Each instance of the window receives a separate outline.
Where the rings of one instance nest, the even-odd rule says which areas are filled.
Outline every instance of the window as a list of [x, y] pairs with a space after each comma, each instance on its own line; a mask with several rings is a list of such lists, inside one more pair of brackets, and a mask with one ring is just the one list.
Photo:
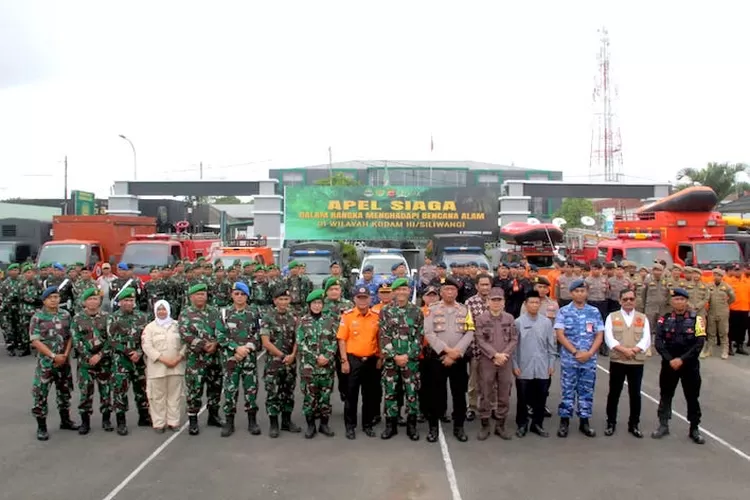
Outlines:
[[681, 244], [678, 248], [678, 258], [683, 261], [686, 265], [690, 266], [694, 265], [693, 258], [693, 254], [691, 245], [687, 245]]
[[698, 261], [698, 265], [703, 268], [714, 267], [718, 265], [728, 265], [726, 264], [741, 262], [741, 257], [739, 247], [736, 242], [712, 242], [710, 243], [699, 243], [695, 244], [695, 256]]
[[297, 257], [294, 259], [306, 265], [306, 274], [311, 275], [326, 275], [329, 273], [331, 260], [329, 258], [319, 257]]
[[486, 174], [479, 174], [477, 177], [477, 184], [486, 186], [499, 183], [499, 178], [498, 174], [494, 173], [488, 173]]
[[174, 265], [175, 264], [179, 261], [181, 260], [181, 247], [178, 245], [174, 245], [170, 247], [170, 265]]
[[[420, 166], [409, 168], [400, 167], [396, 166], [387, 168], [388, 174], [389, 185], [394, 186], [423, 186], [446, 187], [465, 187], [467, 182], [467, 172], [463, 170], [432, 169], [427, 166]], [[376, 186], [383, 186], [385, 179], [385, 168], [380, 169], [372, 169], [368, 174], [369, 185]]]
[[89, 269], [93, 269], [96, 264], [102, 261], [101, 251], [98, 246], [92, 246], [88, 264]]
[[304, 183], [304, 175], [299, 172], [289, 172], [283, 174], [283, 184]]
[[2, 225], [2, 227], [1, 231], [2, 237], [16, 237], [17, 233], [16, 225]]
[[72, 265], [78, 262], [85, 262], [87, 259], [87, 245], [81, 244], [53, 244], [45, 244], [40, 252], [38, 260], [41, 262], [50, 262], [59, 263], [63, 265]]
[[15, 261], [15, 255], [13, 244], [4, 243], [0, 243], [0, 263], [9, 264]]

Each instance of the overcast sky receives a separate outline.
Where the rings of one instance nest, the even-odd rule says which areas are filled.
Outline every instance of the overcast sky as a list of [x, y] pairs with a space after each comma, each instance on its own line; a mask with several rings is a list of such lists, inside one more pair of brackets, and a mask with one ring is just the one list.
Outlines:
[[[623, 144], [624, 173], [632, 180], [669, 181], [681, 167], [701, 167], [708, 161], [750, 162], [750, 41], [747, 30], [750, 7], [745, 2], [601, 1], [474, 2], [408, 1], [199, 2], [151, 1], [128, 2], [0, 0], [0, 197], [54, 197], [63, 195], [63, 157], [69, 156], [69, 187], [106, 195], [113, 181], [133, 179], [133, 156], [129, 145], [117, 135], [124, 134], [136, 144], [138, 180], [199, 179], [198, 164], [204, 162], [204, 179], [250, 180], [266, 177], [268, 167], [303, 166], [327, 162], [329, 145], [335, 160], [475, 160], [562, 171], [567, 179], [581, 181], [588, 177], [593, 115], [592, 94], [597, 66], [598, 28], [605, 25], [610, 32], [613, 80], [620, 93], [615, 103]], [[430, 134], [436, 147], [430, 156]]]

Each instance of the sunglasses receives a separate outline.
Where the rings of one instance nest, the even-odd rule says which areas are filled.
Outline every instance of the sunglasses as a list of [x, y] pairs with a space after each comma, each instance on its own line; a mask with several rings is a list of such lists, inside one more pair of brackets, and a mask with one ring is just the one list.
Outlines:
[[636, 300], [635, 297], [622, 297], [620, 300], [623, 302], [631, 302]]

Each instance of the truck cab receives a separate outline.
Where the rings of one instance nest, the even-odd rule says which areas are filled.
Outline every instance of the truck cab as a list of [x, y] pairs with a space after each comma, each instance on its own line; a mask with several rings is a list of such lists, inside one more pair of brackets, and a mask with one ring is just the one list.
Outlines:
[[158, 267], [171, 266], [182, 260], [194, 260], [202, 256], [209, 257], [211, 247], [219, 241], [213, 233], [194, 235], [182, 233], [174, 234], [160, 234], [138, 235], [126, 244], [122, 256], [122, 261], [133, 265], [134, 274], [144, 282], [150, 280], [149, 271], [151, 267]]
[[[361, 264], [362, 269], [369, 265], [373, 267], [373, 275], [385, 280], [390, 278], [393, 274], [392, 269], [393, 265], [398, 264], [403, 264], [407, 272], [407, 276], [413, 276], [412, 270], [402, 250], [394, 248], [365, 248], [363, 251], [363, 256]], [[352, 273], [357, 279], [361, 273], [360, 269], [353, 269]]]
[[213, 248], [210, 255], [210, 259], [212, 262], [219, 258], [225, 268], [230, 267], [238, 259], [244, 267], [245, 262], [254, 262], [265, 266], [273, 263], [274, 259], [272, 250], [267, 244], [267, 239], [264, 237], [253, 237], [255, 238], [236, 239], [225, 242], [226, 246], [221, 246]]
[[9, 265], [15, 263], [23, 263], [27, 261], [36, 259], [42, 245], [51, 239], [51, 223], [29, 219], [23, 219], [9, 218], [0, 220], [0, 270], [6, 270]]

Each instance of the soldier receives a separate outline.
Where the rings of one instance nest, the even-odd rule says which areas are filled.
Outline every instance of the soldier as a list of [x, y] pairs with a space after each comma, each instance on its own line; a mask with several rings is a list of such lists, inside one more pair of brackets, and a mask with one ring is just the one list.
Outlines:
[[520, 315], [521, 309], [526, 296], [533, 288], [532, 284], [528, 279], [523, 276], [525, 269], [518, 266], [520, 265], [513, 263], [510, 269], [510, 280], [504, 288], [505, 298], [505, 310], [516, 318]]
[[107, 334], [112, 346], [114, 361], [114, 376], [113, 380], [114, 406], [116, 414], [117, 432], [120, 436], [126, 436], [129, 432], [127, 427], [126, 414], [129, 408], [128, 390], [131, 383], [139, 415], [138, 427], [151, 427], [146, 387], [145, 364], [143, 360], [143, 352], [141, 346], [141, 335], [148, 322], [147, 316], [136, 308], [136, 292], [134, 288], [128, 287], [119, 292], [120, 309], [108, 316], [107, 327]]
[[687, 419], [690, 424], [689, 437], [697, 444], [705, 444], [705, 439], [701, 436], [699, 428], [701, 416], [699, 397], [701, 382], [699, 354], [702, 350], [706, 334], [702, 319], [697, 313], [688, 311], [687, 304], [688, 292], [681, 288], [677, 288], [671, 291], [672, 312], [660, 317], [656, 330], [656, 350], [662, 357], [661, 369], [659, 377], [660, 391], [660, 400], [658, 409], [659, 427], [651, 436], [655, 439], [660, 439], [669, 434], [669, 423], [672, 413], [672, 402], [678, 382], [682, 382], [687, 405]]
[[33, 402], [32, 413], [37, 421], [37, 440], [44, 441], [49, 439], [46, 421], [48, 412], [47, 403], [50, 384], [55, 383], [61, 430], [78, 430], [78, 426], [70, 418], [69, 411], [72, 388], [70, 384], [71, 379], [69, 357], [72, 346], [70, 331], [70, 314], [66, 311], [59, 309], [59, 295], [56, 287], [50, 286], [40, 296], [44, 306], [32, 316], [29, 332], [31, 344], [38, 354], [32, 390]]
[[305, 310], [306, 306], [304, 301], [309, 293], [313, 290], [313, 285], [309, 278], [304, 275], [304, 264], [294, 260], [288, 264], [289, 274], [285, 279], [282, 286], [288, 290], [291, 303], [292, 312], [297, 315]]
[[[512, 437], [505, 426], [509, 408], [509, 402], [513, 381], [513, 375], [511, 358], [518, 344], [518, 334], [513, 316], [503, 311], [504, 303], [504, 292], [501, 287], [492, 288], [489, 294], [489, 309], [476, 319], [476, 342], [481, 350], [478, 370], [482, 396], [479, 415], [482, 424], [478, 436], [478, 440], [486, 440], [490, 434], [490, 423], [491, 407], [493, 403], [496, 407], [497, 422], [494, 433], [506, 441]], [[528, 292], [527, 297], [535, 292]]]
[[155, 267], [151, 267], [149, 273], [150, 279], [144, 286], [144, 292], [146, 297], [148, 317], [153, 319], [155, 316], [154, 306], [157, 301], [161, 300], [165, 300], [169, 301], [169, 292], [167, 284], [167, 281], [162, 278], [162, 271]]
[[[645, 312], [645, 307], [643, 301], [643, 292], [646, 281], [648, 278], [649, 270], [645, 266], [641, 266], [636, 274], [631, 275], [631, 279], [636, 296], [636, 302], [635, 307], [637, 312]], [[632, 269], [636, 269], [634, 265]]]
[[199, 434], [198, 414], [201, 408], [204, 385], [206, 388], [207, 406], [209, 414], [207, 425], [211, 427], [223, 427], [224, 423], [218, 415], [222, 389], [222, 367], [218, 347], [216, 324], [220, 321], [218, 309], [208, 305], [207, 285], [203, 283], [192, 284], [188, 291], [191, 304], [181, 312], [179, 319], [179, 329], [182, 340], [188, 349], [186, 363], [185, 379], [187, 392], [187, 411], [189, 419], [189, 434], [194, 436]]
[[[702, 280], [702, 272], [699, 268], [685, 267], [686, 280], [684, 289], [688, 291], [689, 296], [688, 303], [689, 310], [693, 311], [704, 319], [704, 325], [707, 312], [708, 301], [710, 297], [709, 289]], [[654, 330], [656, 322], [653, 322]]]
[[413, 441], [418, 440], [417, 419], [419, 412], [418, 394], [419, 388], [419, 356], [422, 345], [422, 333], [424, 325], [424, 318], [420, 309], [410, 302], [410, 294], [409, 281], [405, 278], [398, 278], [391, 285], [397, 300], [382, 309], [379, 316], [380, 350], [383, 360], [382, 384], [385, 397], [386, 428], [381, 435], [381, 439], [389, 439], [398, 433], [398, 419], [399, 413], [397, 393], [399, 384], [402, 386], [407, 406], [407, 435]]
[[135, 281], [132, 275], [132, 266], [124, 262], [120, 262], [117, 266], [117, 276], [110, 285], [110, 295], [112, 303], [112, 310], [117, 311], [119, 307], [118, 301], [120, 297], [118, 294], [126, 288], [132, 288], [137, 296], [137, 291]]
[[381, 277], [373, 275], [374, 267], [369, 264], [363, 267], [361, 277], [355, 282], [355, 288], [366, 287], [369, 291], [371, 300], [370, 305], [373, 306], [378, 303], [378, 291], [381, 281]]
[[255, 267], [255, 262], [251, 261], [246, 261], [242, 266], [242, 273], [238, 279], [242, 282], [251, 287], [253, 282], [253, 274]]
[[72, 287], [73, 301], [73, 310], [74, 314], [78, 314], [83, 310], [83, 306], [81, 298], [84, 291], [88, 290], [90, 288], [96, 288], [97, 286], [96, 282], [92, 277], [90, 269], [83, 267], [79, 273], [78, 279], [74, 282]]
[[34, 273], [33, 265], [25, 264], [23, 270], [23, 282], [19, 285], [17, 293], [19, 304], [19, 328], [13, 332], [15, 335], [15, 339], [12, 344], [8, 346], [9, 351], [14, 350], [16, 355], [23, 357], [31, 354], [28, 335], [31, 319], [36, 311], [41, 305], [40, 295], [43, 291]]
[[259, 264], [255, 269], [252, 282], [251, 291], [251, 298], [253, 303], [259, 311], [266, 312], [273, 304], [269, 284], [266, 275], [266, 269]]
[[[267, 352], [264, 373], [264, 384], [267, 395], [266, 400], [266, 409], [270, 419], [270, 437], [275, 438], [279, 437], [279, 412], [282, 417], [280, 429], [292, 433], [300, 433], [302, 429], [292, 422], [291, 417], [294, 406], [294, 392], [296, 384], [296, 357], [298, 349], [296, 338], [297, 317], [290, 309], [291, 295], [289, 290], [283, 284], [275, 288], [273, 292], [274, 308], [263, 316], [260, 333], [263, 346]], [[290, 280], [299, 289], [307, 287], [302, 280]], [[299, 273], [299, 266], [295, 266], [296, 273]]]
[[[643, 289], [643, 297], [642, 302], [644, 306], [644, 311], [649, 321], [649, 325], [656, 325], [659, 317], [666, 312], [668, 303], [669, 291], [665, 279], [663, 279], [663, 267], [660, 263], [655, 263], [652, 268], [651, 274], [644, 284]], [[646, 353], [647, 358], [652, 356], [652, 350], [650, 346]], [[652, 332], [652, 346], [654, 341], [655, 327]]]
[[[342, 313], [353, 308], [354, 304], [349, 300], [342, 298], [342, 283], [340, 279], [336, 277], [330, 277], [324, 284], [324, 291], [325, 295], [323, 313], [324, 316], [332, 318], [337, 326], [340, 321]], [[341, 371], [341, 366], [340, 357], [336, 356], [335, 367], [339, 382], [339, 393], [342, 401], [345, 401], [347, 384], [346, 377]]]
[[231, 307], [222, 309], [220, 319], [216, 324], [217, 338], [224, 355], [224, 380], [223, 378], [225, 424], [220, 436], [228, 437], [234, 433], [234, 425], [238, 395], [241, 383], [244, 391], [245, 410], [248, 420], [248, 431], [253, 435], [259, 435], [261, 431], [257, 423], [257, 391], [258, 387], [257, 372], [257, 353], [260, 347], [258, 315], [248, 303], [250, 291], [245, 283], [235, 282], [232, 287], [231, 295], [233, 303]]
[[175, 267], [174, 272], [168, 281], [169, 294], [171, 298], [170, 304], [172, 309], [172, 315], [173, 319], [178, 319], [186, 298], [186, 292], [188, 288], [186, 274], [185, 272], [186, 268], [185, 264], [179, 263]]
[[[331, 396], [334, 380], [335, 360], [338, 350], [336, 335], [339, 319], [323, 313], [323, 290], [318, 289], [308, 294], [307, 301], [309, 308], [309, 313], [302, 317], [297, 327], [296, 340], [300, 354], [300, 379], [303, 398], [303, 413], [306, 419], [307, 427], [304, 438], [312, 439], [318, 430], [325, 436], [333, 437], [334, 433], [328, 426], [331, 413]], [[316, 419], [320, 420], [319, 429], [316, 430]]]
[[[609, 305], [607, 299], [609, 291], [609, 284], [607, 278], [602, 273], [602, 265], [598, 262], [593, 262], [590, 266], [591, 271], [589, 276], [584, 280], [588, 290], [588, 304], [596, 308], [600, 313], [602, 321], [607, 317]], [[599, 353], [604, 356], [608, 355], [608, 349], [605, 343], [602, 342], [599, 349]]]
[[214, 279], [210, 282], [209, 291], [210, 291], [211, 303], [214, 307], [221, 308], [229, 306], [233, 301], [232, 295], [233, 289], [233, 283], [228, 281], [226, 278], [223, 266], [217, 266], [215, 269]]
[[22, 282], [19, 278], [20, 268], [19, 264], [9, 264], [7, 271], [7, 276], [0, 284], [0, 297], [2, 297], [2, 301], [0, 301], [0, 325], [4, 333], [5, 338], [6, 348], [10, 356], [15, 356], [17, 350], [23, 352], [23, 347], [19, 333], [20, 328], [19, 301], [19, 292]]
[[604, 324], [599, 310], [586, 302], [588, 291], [584, 280], [580, 279], [572, 282], [569, 286], [573, 302], [559, 310], [554, 326], [558, 343], [561, 345], [561, 401], [559, 405], [560, 424], [557, 436], [565, 439], [569, 432], [569, 424], [577, 402], [577, 411], [580, 421], [579, 430], [588, 437], [595, 437], [596, 433], [590, 426], [589, 420], [592, 414], [597, 365], [597, 353], [603, 340]]
[[329, 269], [331, 274], [323, 282], [323, 287], [325, 290], [325, 286], [329, 280], [333, 278], [338, 280], [342, 290], [342, 296], [347, 300], [351, 298], [351, 289], [352, 285], [347, 278], [343, 276], [342, 269], [342, 265], [338, 261], [334, 261], [330, 264]]
[[728, 338], [729, 326], [729, 305], [735, 301], [735, 294], [731, 286], [724, 282], [725, 271], [719, 268], [713, 269], [713, 282], [709, 288], [708, 324], [707, 325], [708, 341], [704, 343], [704, 348], [700, 355], [701, 358], [711, 357], [714, 345], [721, 345], [722, 350], [721, 359], [726, 360], [729, 356], [729, 342]]
[[80, 293], [80, 300], [83, 305], [82, 311], [73, 318], [71, 328], [72, 342], [78, 358], [78, 385], [80, 394], [79, 411], [82, 422], [78, 433], [85, 436], [90, 430], [90, 417], [93, 412], [93, 398], [96, 385], [98, 386], [100, 405], [100, 411], [102, 415], [102, 428], [108, 432], [114, 431], [111, 421], [112, 358], [111, 345], [107, 335], [107, 316], [101, 312], [101, 294], [97, 287], [92, 287]]

